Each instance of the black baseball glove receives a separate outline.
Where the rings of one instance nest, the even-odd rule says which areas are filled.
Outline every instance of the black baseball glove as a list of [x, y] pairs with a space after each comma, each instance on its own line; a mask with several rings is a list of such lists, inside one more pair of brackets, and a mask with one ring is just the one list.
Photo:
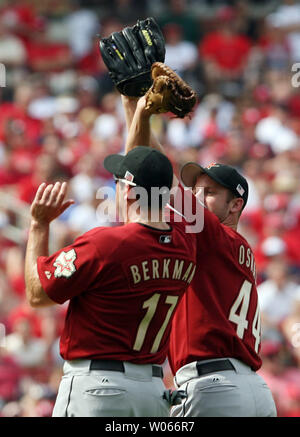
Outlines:
[[143, 96], [151, 86], [153, 81], [151, 75], [151, 67], [154, 62], [164, 62], [165, 56], [165, 44], [163, 35], [155, 19], [151, 17], [144, 20], [139, 20], [134, 26], [125, 28], [121, 31], [112, 33], [109, 37], [100, 39], [100, 50], [103, 60], [109, 71], [110, 76], [120, 93], [128, 96], [137, 97]]

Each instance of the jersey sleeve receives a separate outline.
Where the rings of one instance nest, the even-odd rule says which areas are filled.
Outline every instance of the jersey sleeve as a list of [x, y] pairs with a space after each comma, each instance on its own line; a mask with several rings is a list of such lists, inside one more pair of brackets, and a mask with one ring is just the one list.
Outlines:
[[40, 280], [43, 288], [47, 295], [55, 302], [61, 304], [70, 299], [86, 291], [99, 272], [100, 264], [99, 255], [95, 245], [84, 236], [82, 236], [76, 239], [74, 243], [56, 252], [50, 256], [40, 256], [37, 260], [37, 267]]

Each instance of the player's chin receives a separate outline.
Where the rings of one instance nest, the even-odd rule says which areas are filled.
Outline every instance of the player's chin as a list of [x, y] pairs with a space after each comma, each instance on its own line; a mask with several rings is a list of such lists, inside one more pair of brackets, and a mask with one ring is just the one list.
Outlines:
[[221, 210], [217, 208], [216, 208], [208, 203], [207, 205], [206, 203], [206, 208], [218, 218], [221, 223], [224, 221], [227, 215], [226, 211]]
[[228, 218], [229, 214], [230, 213], [226, 210], [219, 212], [215, 213], [215, 214], [219, 220], [221, 222], [219, 223], [224, 223], [227, 218]]

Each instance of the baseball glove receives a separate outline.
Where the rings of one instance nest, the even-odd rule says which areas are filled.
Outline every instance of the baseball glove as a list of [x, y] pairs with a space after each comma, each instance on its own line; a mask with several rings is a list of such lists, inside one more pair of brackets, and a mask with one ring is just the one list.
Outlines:
[[128, 96], [137, 97], [143, 96], [152, 85], [151, 68], [152, 64], [157, 61], [164, 62], [165, 54], [165, 44], [163, 35], [159, 27], [154, 19], [150, 17], [144, 20], [140, 20], [132, 27], [126, 27], [122, 31], [113, 33], [107, 38], [100, 39], [100, 50], [103, 60], [109, 71], [109, 75], [120, 93]]
[[180, 118], [183, 118], [191, 112], [197, 101], [197, 96], [194, 90], [168, 66], [160, 62], [156, 62], [152, 65], [151, 74], [154, 83], [145, 95], [146, 101], [145, 109], [151, 114], [160, 113], [171, 112]]

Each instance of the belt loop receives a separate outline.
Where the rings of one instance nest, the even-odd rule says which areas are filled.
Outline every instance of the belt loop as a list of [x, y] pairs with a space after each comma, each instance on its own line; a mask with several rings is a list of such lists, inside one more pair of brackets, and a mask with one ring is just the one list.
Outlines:
[[125, 374], [126, 377], [132, 379], [137, 379], [147, 381], [151, 381], [152, 377], [152, 364], [142, 364], [144, 365], [135, 364], [128, 362], [124, 362]]
[[164, 378], [164, 374], [163, 367], [160, 365], [154, 365], [156, 364], [152, 365], [152, 376], [154, 377], [158, 377], [162, 379]]
[[229, 359], [223, 359], [221, 360], [217, 360], [213, 361], [205, 362], [198, 361], [196, 365], [199, 377], [200, 376], [210, 373], [229, 370], [234, 370], [235, 372], [235, 368]]
[[179, 386], [178, 382], [177, 381], [177, 376], [175, 373], [174, 379], [174, 383], [176, 388], [180, 387]]

